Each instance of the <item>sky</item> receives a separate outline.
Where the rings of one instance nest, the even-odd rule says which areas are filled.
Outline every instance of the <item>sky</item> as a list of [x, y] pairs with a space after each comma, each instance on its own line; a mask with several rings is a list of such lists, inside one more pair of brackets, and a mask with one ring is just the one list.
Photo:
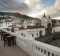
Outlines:
[[52, 15], [50, 16], [54, 19], [60, 19], [60, 0], [0, 0], [0, 11], [7, 12], [17, 12], [23, 14], [25, 14], [32, 17], [38, 17], [38, 18], [42, 17], [45, 12], [46, 16]]

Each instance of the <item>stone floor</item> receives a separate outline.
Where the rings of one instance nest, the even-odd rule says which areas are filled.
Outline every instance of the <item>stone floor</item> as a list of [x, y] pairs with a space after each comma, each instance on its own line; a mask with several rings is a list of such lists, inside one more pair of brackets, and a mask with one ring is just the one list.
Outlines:
[[21, 49], [17, 46], [15, 45], [10, 47], [6, 46], [4, 48], [3, 41], [0, 40], [0, 56], [30, 56]]

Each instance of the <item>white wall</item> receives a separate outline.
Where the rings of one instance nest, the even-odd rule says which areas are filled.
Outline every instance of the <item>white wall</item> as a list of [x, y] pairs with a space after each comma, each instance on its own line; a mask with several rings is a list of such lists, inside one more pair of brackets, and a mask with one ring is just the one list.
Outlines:
[[[42, 31], [42, 35], [45, 35], [45, 28], [41, 28], [33, 29], [29, 29], [19, 30], [18, 28], [15, 29], [15, 33], [19, 32], [18, 33], [20, 36], [23, 32], [23, 34], [22, 36], [26, 35], [24, 36], [28, 38], [34, 38], [39, 37], [39, 31]], [[32, 33], [34, 36], [32, 37]], [[38, 36], [37, 34], [38, 32]]]
[[[42, 31], [42, 35], [45, 35], [45, 28], [38, 28], [34, 29], [29, 29], [28, 32], [32, 37], [32, 34], [34, 34], [34, 37], [33, 38], [39, 37], [39, 31]], [[38, 32], [38, 36], [37, 34]]]
[[0, 28], [2, 25], [2, 23], [0, 23]]
[[1, 24], [3, 25], [1, 26], [8, 26], [12, 25], [11, 22], [6, 22]]
[[[16, 34], [21, 35], [23, 33], [22, 37], [23, 36], [25, 38], [32, 38], [32, 36], [26, 31], [28, 30], [20, 30], [19, 29], [15, 30], [15, 32]], [[17, 33], [17, 32], [18, 32], [19, 33]]]
[[55, 30], [55, 32], [60, 32], [60, 27], [52, 27], [52, 32], [53, 34]]

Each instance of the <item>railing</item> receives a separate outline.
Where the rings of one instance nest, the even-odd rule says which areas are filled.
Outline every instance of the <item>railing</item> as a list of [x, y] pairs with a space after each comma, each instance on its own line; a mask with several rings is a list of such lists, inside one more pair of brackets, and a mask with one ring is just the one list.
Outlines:
[[[34, 56], [36, 56], [37, 53], [37, 56], [39, 55], [41, 55], [41, 56], [60, 56], [60, 48], [40, 42], [37, 41], [33, 41], [32, 46], [33, 46], [33, 50], [32, 50], [32, 53], [36, 54]], [[35, 52], [35, 53], [34, 52]]]
[[[11, 34], [16, 36], [16, 45], [18, 46], [31, 56], [60, 56], [60, 48], [50, 45], [40, 42], [37, 41], [32, 38], [27, 38], [12, 32], [4, 30], [5, 31]], [[17, 31], [17, 33], [18, 33], [18, 32]]]

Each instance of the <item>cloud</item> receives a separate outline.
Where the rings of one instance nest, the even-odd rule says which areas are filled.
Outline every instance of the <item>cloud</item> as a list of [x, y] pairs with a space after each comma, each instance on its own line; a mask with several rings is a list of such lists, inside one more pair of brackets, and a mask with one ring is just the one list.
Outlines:
[[[59, 17], [60, 15], [60, 0], [56, 0], [55, 4], [51, 6], [46, 8], [45, 6], [44, 8], [45, 4], [42, 4], [42, 0], [0, 0], [0, 11], [6, 11], [15, 12], [19, 12], [19, 13], [28, 15], [33, 17], [34, 15], [34, 17], [38, 15], [38, 17], [39, 17], [45, 13], [47, 14], [45, 15], [51, 15], [52, 19], [54, 17]], [[46, 4], [46, 6], [47, 6], [47, 5]]]
[[56, 3], [53, 5], [60, 10], [60, 0], [56, 0]]
[[19, 0], [19, 3], [18, 0], [0, 0], [0, 11], [10, 11], [15, 12], [19, 12], [23, 14], [26, 14], [27, 12], [27, 14], [31, 12], [31, 11], [27, 4], [23, 2], [25, 1], [23, 0]]
[[39, 14], [38, 13], [44, 6], [45, 5], [41, 3], [41, 0], [25, 0], [25, 2], [29, 7], [32, 11], [33, 12], [28, 15], [29, 16], [34, 17]]
[[42, 10], [39, 14], [42, 15], [45, 13], [47, 15], [52, 15], [58, 12], [58, 9], [56, 7], [52, 6], [50, 7], [48, 7]]
[[25, 0], [25, 3], [33, 10], [41, 9], [41, 8], [45, 5], [41, 4], [41, 0]]
[[37, 17], [39, 17], [43, 15], [45, 13], [47, 15], [51, 15], [52, 19], [54, 17], [59, 17], [60, 15], [60, 0], [56, 0], [55, 4], [52, 6], [48, 7], [44, 9], [39, 13]]
[[38, 10], [42, 9], [44, 5], [42, 3], [41, 5], [41, 0], [0, 0], [0, 11], [6, 11], [15, 12], [19, 12], [23, 14], [29, 15], [30, 14], [35, 14], [36, 16], [35, 12], [38, 12]]

